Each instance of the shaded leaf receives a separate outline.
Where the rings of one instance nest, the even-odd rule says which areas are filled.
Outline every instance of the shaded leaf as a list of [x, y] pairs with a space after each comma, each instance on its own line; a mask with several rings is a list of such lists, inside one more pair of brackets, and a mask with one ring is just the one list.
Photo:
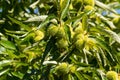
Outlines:
[[107, 64], [107, 59], [105, 55], [103, 50], [100, 48], [99, 47], [100, 53], [101, 55], [103, 59], [102, 58], [104, 66], [108, 65]]
[[95, 52], [95, 56], [100, 67], [102, 67], [102, 60], [99, 53], [97, 52]]
[[36, 28], [39, 29], [40, 29], [50, 22], [51, 22], [51, 20], [55, 18], [55, 15], [51, 14], [53, 15], [49, 15], [44, 22], [43, 22]]
[[80, 15], [73, 17], [70, 19], [69, 19], [64, 23], [69, 24], [70, 24], [70, 23], [75, 21], [78, 20], [82, 19], [82, 15], [83, 16], [87, 13], [81, 13]]
[[109, 46], [110, 45], [106, 45], [108, 44], [104, 41], [100, 39], [96, 38], [97, 44], [102, 47], [103, 51], [105, 49], [112, 60], [113, 62], [114, 60], [113, 56], [110, 52], [111, 50]]
[[83, 75], [81, 73], [77, 72], [75, 72], [75, 74], [79, 80], [85, 80]]
[[28, 31], [31, 31], [31, 28], [27, 25], [23, 24], [22, 22], [10, 17], [11, 16], [7, 16], [12, 22], [17, 24], [21, 27]]
[[42, 56], [41, 63], [42, 65], [43, 63], [43, 62], [48, 54], [52, 48], [54, 44], [53, 41], [54, 43], [54, 37], [52, 37], [47, 44], [44, 52]]
[[19, 62], [15, 62], [14, 64], [16, 68], [18, 68], [22, 66], [28, 66], [28, 64], [27, 63]]

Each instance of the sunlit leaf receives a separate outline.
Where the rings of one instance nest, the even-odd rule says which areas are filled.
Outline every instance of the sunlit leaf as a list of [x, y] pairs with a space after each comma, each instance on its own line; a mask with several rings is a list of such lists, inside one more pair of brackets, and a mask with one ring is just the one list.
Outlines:
[[44, 60], [43, 65], [52, 64], [57, 64], [57, 62], [55, 61], [45, 61]]
[[0, 66], [10, 65], [11, 62], [13, 62], [13, 60], [2, 60], [4, 61], [0, 61]]
[[1, 40], [0, 43], [0, 45], [4, 46], [6, 48], [16, 50], [15, 44], [12, 42], [5, 40]]
[[105, 30], [114, 40], [120, 44], [120, 39], [119, 35], [118, 35], [114, 32], [110, 30]]
[[86, 14], [82, 17], [82, 26], [84, 30], [87, 30], [88, 28], [88, 18]]
[[64, 0], [62, 3], [61, 10], [61, 14], [60, 19], [63, 19], [65, 16], [68, 10], [69, 6], [70, 0]]
[[8, 67], [8, 69], [1, 71], [0, 72], [0, 76], [8, 72], [10, 69]]
[[111, 29], [116, 29], [116, 28], [112, 21], [110, 21], [106, 18], [100, 14], [96, 13], [97, 16], [101, 18], [101, 20], [102, 20], [109, 25]]
[[34, 9], [40, 1], [41, 0], [37, 0], [37, 1], [30, 5], [29, 7]]
[[45, 15], [40, 15], [42, 16], [37, 16], [29, 18], [27, 18], [29, 19], [23, 22], [33, 22], [38, 21], [36, 22], [43, 21], [49, 16]]
[[100, 74], [102, 80], [106, 79], [105, 78], [105, 73], [101, 70], [98, 69], [97, 71], [99, 75]]
[[113, 9], [101, 2], [97, 0], [95, 0], [95, 4], [100, 7], [104, 9], [106, 9], [116, 14], [118, 13]]
[[24, 74], [20, 72], [12, 72], [12, 76], [13, 75], [21, 79], [23, 79]]
[[4, 30], [8, 33], [17, 34], [25, 34], [27, 32], [23, 31], [10, 31], [6, 29]]
[[[120, 50], [119, 45], [120, 41], [119, 28], [119, 10], [120, 6], [118, 0], [0, 0], [0, 80], [4, 80], [8, 79], [13, 80], [107, 80], [106, 73], [109, 70], [113, 70], [118, 72], [119, 75], [120, 70], [119, 65], [120, 67]], [[57, 29], [49, 30], [53, 33], [55, 32], [54, 36], [50, 36], [48, 29], [51, 24], [57, 26]], [[36, 41], [36, 36], [39, 37], [43, 33], [37, 34], [36, 33], [37, 30], [41, 30], [44, 34], [44, 39]], [[77, 48], [76, 44], [78, 39], [84, 42], [84, 46]], [[57, 63], [65, 63], [61, 69], [60, 73], [55, 71], [60, 64]], [[62, 26], [63, 32], [61, 32], [61, 37], [57, 36], [59, 32]], [[67, 44], [64, 48], [58, 47], [62, 45]], [[61, 44], [58, 44], [60, 40], [62, 40]], [[115, 18], [117, 18], [115, 22]]]
[[3, 24], [5, 21], [4, 20], [0, 20], [0, 24]]
[[68, 80], [76, 80], [74, 78], [70, 73], [68, 76]]
[[84, 76], [87, 80], [91, 80], [92, 77], [88, 76], [90, 75], [84, 74]]

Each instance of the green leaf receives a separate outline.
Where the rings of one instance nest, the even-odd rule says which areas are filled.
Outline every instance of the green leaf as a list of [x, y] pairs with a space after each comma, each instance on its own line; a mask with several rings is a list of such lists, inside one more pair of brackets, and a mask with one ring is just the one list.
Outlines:
[[60, 20], [62, 20], [65, 16], [68, 10], [70, 2], [70, 0], [63, 0], [62, 4], [63, 2], [61, 9], [61, 13]]
[[113, 56], [110, 52], [111, 50], [108, 44], [104, 41], [100, 39], [96, 38], [95, 38], [97, 42], [97, 45], [102, 47], [103, 51], [105, 49], [112, 60], [113, 62], [114, 60]]
[[36, 1], [29, 6], [30, 8], [34, 9], [37, 5], [38, 3], [39, 5], [40, 0], [38, 0]]
[[108, 52], [110, 52], [110, 48], [107, 44], [106, 42], [101, 39], [97, 38], [95, 38], [97, 42], [98, 46], [99, 45]]
[[95, 52], [95, 56], [100, 67], [102, 67], [102, 60], [99, 53], [97, 52]]
[[5, 40], [1, 40], [0, 43], [0, 45], [4, 46], [4, 47], [9, 49], [16, 50], [15, 44], [13, 42]]
[[45, 21], [45, 19], [49, 16], [47, 15], [40, 15], [42, 16], [37, 16], [29, 18], [27, 18], [29, 19], [23, 22], [36, 22], [37, 20], [37, 22], [41, 21]]
[[92, 77], [86, 74], [83, 75], [87, 80], [91, 80], [92, 78]]
[[91, 65], [88, 64], [79, 62], [79, 63], [76, 64], [83, 67], [87, 67]]
[[120, 44], [120, 39], [119, 35], [114, 32], [110, 30], [105, 30], [110, 36], [111, 37], [117, 42]]
[[82, 17], [82, 28], [85, 30], [89, 29], [88, 28], [88, 18], [86, 14]]
[[9, 33], [5, 33], [8, 35], [17, 40], [21, 40], [19, 39], [20, 37], [14, 34]]
[[102, 35], [108, 36], [109, 34], [106, 32], [105, 32], [103, 27], [91, 27], [90, 31], [94, 34], [94, 33], [98, 33]]
[[83, 50], [85, 63], [88, 64], [88, 60], [86, 51], [85, 50], [84, 48]]
[[18, 71], [19, 72], [12, 72], [12, 76], [13, 75], [21, 79], [23, 79], [24, 74]]
[[69, 24], [72, 22], [82, 19], [82, 15], [83, 16], [87, 13], [81, 13], [80, 15], [73, 17], [70, 19], [69, 19], [64, 23]]
[[83, 75], [81, 73], [77, 72], [75, 72], [75, 74], [79, 80], [85, 80]]
[[107, 59], [105, 55], [103, 50], [99, 47], [100, 53], [101, 54], [104, 66], [108, 65], [107, 64]]
[[68, 74], [68, 80], [75, 80], [73, 76], [70, 74]]
[[116, 14], [118, 13], [113, 9], [105, 4], [97, 0], [95, 0], [95, 4], [101, 8], [104, 9], [108, 10]]
[[66, 34], [67, 39], [70, 40], [71, 38], [71, 34], [70, 27], [66, 25], [64, 26], [64, 30]]
[[6, 80], [7, 74], [4, 74], [0, 76], [0, 80]]
[[12, 64], [13, 60], [2, 60], [4, 61], [0, 61], [0, 66], [3, 66], [10, 65], [11, 62]]
[[0, 72], [0, 76], [8, 72], [10, 69], [8, 67], [8, 69], [1, 71]]
[[25, 44], [30, 41], [33, 40], [34, 36], [35, 38], [35, 33], [33, 32], [29, 32], [31, 33], [26, 34], [24, 38], [21, 39], [20, 43], [25, 43]]
[[36, 28], [39, 29], [40, 29], [46, 25], [50, 22], [51, 22], [51, 20], [55, 18], [55, 15], [51, 14], [53, 15], [49, 15], [45, 20], [46, 21], [44, 21]]
[[15, 62], [14, 64], [16, 69], [17, 68], [18, 68], [22, 66], [28, 66], [28, 64], [27, 63], [19, 62]]
[[12, 22], [17, 24], [24, 29], [28, 31], [31, 31], [31, 28], [27, 25], [23, 24], [22, 22], [10, 17], [11, 16], [7, 16]]
[[108, 20], [107, 18], [102, 15], [98, 13], [95, 13], [99, 18], [109, 25], [111, 29], [116, 29], [116, 27], [113, 23], [113, 22]]
[[55, 80], [53, 75], [51, 73], [49, 76], [49, 80]]
[[6, 29], [4, 30], [8, 33], [15, 34], [25, 34], [27, 32], [23, 31], [11, 31]]
[[47, 44], [44, 52], [42, 56], [41, 63], [42, 65], [46, 57], [54, 45], [54, 37], [52, 37]]
[[0, 24], [3, 24], [5, 21], [6, 20], [0, 20]]
[[105, 74], [102, 70], [98, 69], [97, 71], [97, 75], [98, 73], [100, 75], [102, 80], [106, 79], [105, 78]]
[[43, 65], [54, 65], [58, 63], [55, 61], [45, 61], [44, 60]]
[[7, 50], [2, 46], [0, 46], [0, 54], [4, 54], [4, 50], [5, 51]]

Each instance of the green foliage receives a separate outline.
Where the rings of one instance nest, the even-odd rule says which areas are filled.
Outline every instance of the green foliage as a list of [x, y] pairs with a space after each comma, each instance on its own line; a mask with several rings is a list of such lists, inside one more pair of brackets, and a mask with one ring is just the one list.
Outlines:
[[36, 0], [1, 0], [0, 3], [0, 80], [58, 80], [108, 80], [108, 71], [112, 70], [117, 72], [115, 76], [118, 76], [120, 69], [120, 29], [119, 22], [120, 14], [115, 10], [120, 9], [119, 0], [89, 0], [87, 3], [87, 0]]

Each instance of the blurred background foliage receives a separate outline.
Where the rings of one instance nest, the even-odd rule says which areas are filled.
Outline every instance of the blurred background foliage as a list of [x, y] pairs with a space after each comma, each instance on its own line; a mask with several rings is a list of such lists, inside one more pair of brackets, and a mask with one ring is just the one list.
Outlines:
[[[116, 76], [115, 71], [119, 76], [120, 62], [120, 14], [119, 9], [120, 11], [120, 5], [119, 0], [0, 0], [0, 80], [58, 80], [107, 80], [111, 79], [118, 80], [113, 78]], [[105, 74], [109, 71], [113, 71], [115, 72], [111, 73], [113, 77], [107, 75]]]

